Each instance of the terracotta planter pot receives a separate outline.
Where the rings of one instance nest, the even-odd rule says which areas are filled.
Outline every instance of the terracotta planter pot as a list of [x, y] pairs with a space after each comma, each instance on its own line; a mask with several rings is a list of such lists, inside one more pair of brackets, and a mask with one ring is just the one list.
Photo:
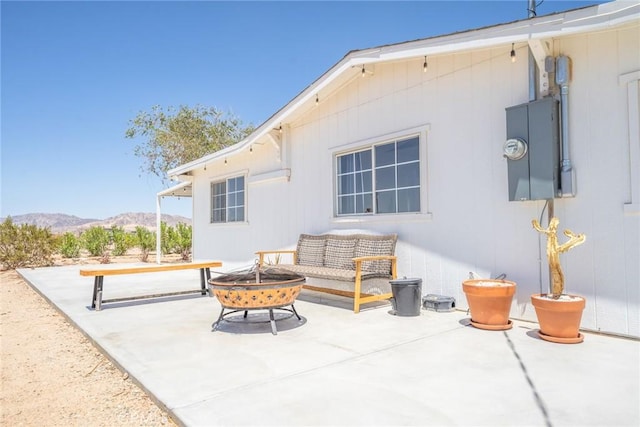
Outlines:
[[555, 300], [545, 294], [535, 294], [531, 296], [532, 306], [534, 306], [540, 327], [539, 335], [542, 339], [553, 342], [562, 343], [579, 343], [583, 341], [584, 337], [579, 331], [582, 313], [585, 307], [586, 300], [582, 297], [573, 295], [562, 295], [560, 300]]
[[471, 279], [463, 282], [463, 287], [471, 314], [471, 323], [474, 327], [487, 330], [506, 330], [511, 328], [512, 324], [509, 319], [509, 315], [512, 302], [516, 289], [516, 283], [504, 280], [480, 279]]

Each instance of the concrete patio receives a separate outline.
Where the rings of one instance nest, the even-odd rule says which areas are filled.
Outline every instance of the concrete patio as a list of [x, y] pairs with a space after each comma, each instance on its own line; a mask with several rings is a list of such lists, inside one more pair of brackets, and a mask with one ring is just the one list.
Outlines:
[[[366, 310], [355, 316], [348, 308], [348, 302], [304, 291], [295, 306], [303, 321], [291, 318], [278, 321], [278, 336], [272, 335], [269, 323], [222, 323], [219, 331], [210, 330], [221, 309], [215, 297], [188, 296], [107, 304], [99, 311], [90, 310], [93, 280], [79, 275], [80, 266], [18, 269], [24, 279], [56, 307], [122, 369], [140, 384], [177, 422], [189, 426], [252, 425], [467, 425], [640, 426], [640, 341], [586, 333], [584, 343], [573, 345], [552, 344], [536, 337], [536, 323], [515, 321], [510, 331], [482, 331], [469, 326], [469, 316], [464, 312], [439, 313], [423, 310], [419, 317], [398, 317], [389, 314], [389, 305]], [[200, 273], [196, 270], [105, 277], [104, 298], [197, 288]], [[265, 312], [251, 312], [250, 320], [267, 320]]]

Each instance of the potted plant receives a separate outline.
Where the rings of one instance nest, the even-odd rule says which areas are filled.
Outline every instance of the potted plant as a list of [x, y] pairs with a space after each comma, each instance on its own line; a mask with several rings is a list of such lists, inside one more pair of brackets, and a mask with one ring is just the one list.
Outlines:
[[552, 217], [546, 229], [541, 227], [538, 221], [534, 219], [532, 223], [534, 229], [547, 236], [547, 245], [546, 249], [550, 270], [552, 286], [551, 293], [543, 294], [535, 294], [531, 296], [531, 302], [535, 309], [540, 327], [538, 334], [544, 340], [560, 343], [581, 343], [584, 338], [579, 329], [581, 318], [585, 305], [585, 300], [582, 296], [564, 294], [564, 276], [560, 263], [559, 255], [583, 243], [586, 239], [585, 234], [576, 234], [567, 229], [563, 234], [570, 239], [562, 244], [558, 244], [557, 231], [559, 221], [556, 217]]
[[470, 279], [463, 281], [463, 288], [468, 304], [471, 315], [471, 325], [479, 329], [492, 330], [506, 330], [512, 328], [512, 323], [509, 319], [509, 315], [513, 297], [516, 290], [516, 284], [510, 281], [499, 279]]

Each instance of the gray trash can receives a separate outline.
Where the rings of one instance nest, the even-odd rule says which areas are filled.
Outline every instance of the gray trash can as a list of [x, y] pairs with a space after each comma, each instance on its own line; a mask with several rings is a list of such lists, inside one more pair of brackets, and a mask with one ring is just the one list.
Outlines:
[[390, 281], [393, 297], [391, 300], [393, 309], [390, 313], [399, 316], [419, 316], [421, 308], [421, 295], [422, 279], [418, 278], [405, 278]]

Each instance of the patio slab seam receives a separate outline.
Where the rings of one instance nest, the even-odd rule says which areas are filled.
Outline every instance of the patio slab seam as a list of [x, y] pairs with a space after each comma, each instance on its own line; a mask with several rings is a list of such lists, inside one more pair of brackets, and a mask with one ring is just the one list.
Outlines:
[[196, 401], [179, 405], [172, 406], [170, 409], [175, 410], [187, 408], [219, 397], [231, 392], [236, 392], [262, 385], [266, 385], [314, 372], [322, 370], [335, 366], [363, 359], [378, 354], [390, 351], [395, 351], [400, 347], [408, 345], [458, 330], [465, 328], [458, 326], [456, 327], [440, 331], [434, 333], [424, 334], [418, 337], [395, 342], [391, 344], [338, 360], [308, 368], [266, 379], [228, 388], [214, 393]]

